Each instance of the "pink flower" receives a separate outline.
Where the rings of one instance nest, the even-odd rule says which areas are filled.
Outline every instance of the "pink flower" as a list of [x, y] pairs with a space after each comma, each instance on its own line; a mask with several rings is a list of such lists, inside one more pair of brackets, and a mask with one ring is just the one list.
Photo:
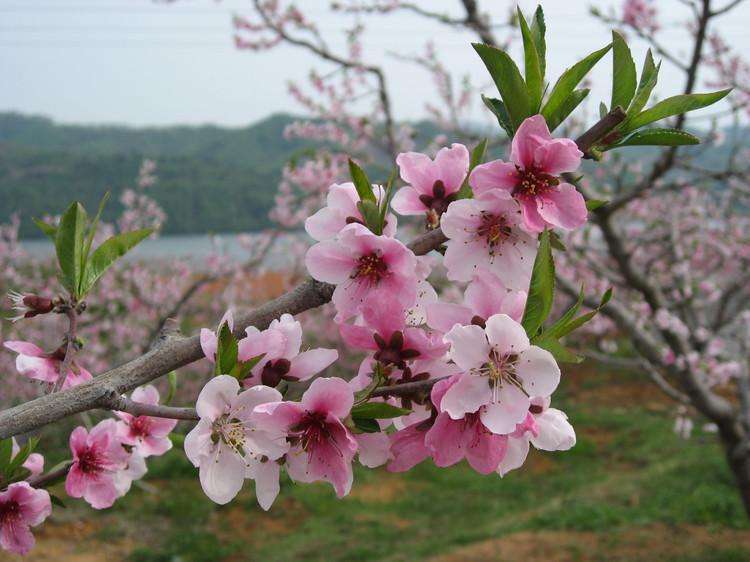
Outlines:
[[317, 378], [302, 396], [301, 402], [276, 402], [259, 406], [253, 414], [260, 428], [285, 432], [291, 448], [286, 456], [286, 467], [289, 475], [294, 481], [305, 482], [324, 480], [332, 484], [339, 498], [349, 494], [353, 479], [351, 462], [358, 448], [357, 441], [341, 421], [348, 416], [353, 404], [353, 392], [346, 382], [339, 378]]
[[357, 443], [357, 455], [360, 463], [369, 468], [376, 468], [388, 462], [391, 457], [390, 446], [390, 440], [388, 434], [380, 432], [374, 433], [362, 433], [354, 435]]
[[314, 279], [337, 285], [332, 299], [337, 311], [336, 320], [343, 321], [355, 315], [369, 302], [381, 307], [384, 301], [404, 309], [412, 306], [416, 300], [418, 277], [416, 273], [417, 262], [413, 253], [399, 241], [385, 236], [376, 236], [360, 224], [351, 224], [343, 229], [337, 241], [323, 241], [310, 248], [306, 255], [306, 267]]
[[[327, 195], [326, 206], [305, 220], [305, 228], [308, 234], [317, 241], [328, 240], [334, 238], [349, 224], [355, 223], [366, 224], [357, 206], [360, 199], [353, 183], [349, 182], [342, 184], [334, 184], [330, 186]], [[395, 236], [397, 225], [397, 217], [390, 212], [386, 218], [383, 235], [390, 237]], [[373, 190], [379, 202], [385, 195], [382, 186], [373, 185]]]
[[506, 314], [516, 321], [520, 321], [523, 314], [527, 296], [525, 291], [513, 291], [506, 288], [499, 278], [490, 272], [484, 270], [477, 273], [466, 289], [464, 296], [464, 305], [451, 303], [437, 302], [428, 304], [426, 308], [428, 326], [446, 334], [456, 324], [465, 325], [474, 324], [483, 327], [487, 319], [494, 314]]
[[444, 355], [448, 347], [437, 334], [428, 334], [425, 330], [406, 326], [406, 316], [404, 311], [392, 307], [367, 305], [362, 311], [362, 324], [340, 324], [339, 328], [343, 341], [352, 347], [374, 351], [374, 359], [385, 365], [394, 365], [401, 369], [406, 368], [406, 363], [418, 358], [425, 360], [438, 358]]
[[74, 459], [66, 479], [65, 488], [68, 495], [75, 498], [82, 498], [96, 509], [109, 508], [119, 496], [115, 481], [115, 474], [126, 467], [129, 456], [117, 435], [116, 420], [107, 419], [97, 424], [89, 433], [83, 426], [76, 427], [70, 435], [70, 448]]
[[431, 426], [431, 422], [428, 420], [415, 423], [390, 435], [392, 461], [387, 465], [387, 470], [391, 472], [404, 472], [409, 470], [431, 456], [431, 451], [425, 444], [426, 435]]
[[[31, 453], [24, 462], [22, 466], [28, 470], [32, 476], [37, 475], [42, 473], [44, 469], [44, 457], [38, 453]], [[14, 436], [12, 439], [12, 444], [11, 459], [15, 457], [20, 451], [20, 448]]]
[[281, 380], [294, 382], [307, 380], [332, 364], [338, 359], [338, 353], [336, 349], [318, 348], [300, 352], [302, 341], [302, 325], [289, 314], [284, 314], [278, 319], [273, 320], [267, 329], [263, 331], [251, 326], [246, 329], [247, 337], [239, 342], [239, 358], [244, 361], [263, 355], [258, 364], [253, 368], [251, 376], [245, 380], [245, 385], [262, 384], [275, 388]]
[[506, 192], [492, 191], [477, 199], [465, 199], [452, 203], [441, 219], [442, 232], [449, 238], [444, 258], [444, 264], [448, 271], [448, 278], [457, 281], [468, 281], [486, 270], [498, 276], [507, 287], [519, 290], [527, 290], [536, 253], [536, 240], [520, 227], [522, 218], [518, 206]]
[[[22, 341], [6, 341], [3, 346], [19, 354], [16, 360], [16, 367], [19, 373], [29, 378], [53, 384], [59, 379], [61, 363], [64, 358], [65, 352], [63, 348], [59, 349], [52, 353], [47, 353], [34, 344]], [[72, 362], [62, 387], [64, 389], [79, 385], [92, 379], [91, 373], [84, 368]]]
[[[496, 471], [506, 452], [507, 446], [507, 436], [494, 433], [484, 425], [481, 412], [466, 413], [461, 419], [453, 419], [445, 410], [437, 416], [432, 427], [425, 435], [425, 445], [430, 451], [436, 465], [440, 467], [450, 466], [465, 458], [472, 468], [482, 474], [489, 474]], [[461, 379], [460, 375], [439, 382], [432, 388], [431, 399], [439, 411], [445, 394]]]
[[532, 233], [540, 232], [546, 227], [557, 227], [569, 230], [577, 228], [585, 222], [587, 215], [585, 201], [573, 185], [561, 181], [559, 177], [562, 173], [576, 171], [583, 155], [573, 140], [564, 138], [553, 139], [542, 115], [536, 115], [526, 119], [518, 129], [512, 141], [511, 163], [498, 160], [479, 165], [472, 171], [469, 181], [476, 197], [480, 198], [493, 191], [502, 190], [509, 192], [521, 205], [525, 228]]
[[187, 434], [184, 445], [185, 453], [194, 466], [199, 467], [200, 482], [205, 493], [213, 501], [220, 504], [226, 504], [236, 496], [248, 476], [256, 479], [256, 496], [262, 508], [267, 510], [273, 502], [278, 492], [279, 465], [275, 461], [284, 455], [288, 448], [283, 433], [272, 428], [259, 430], [251, 419], [254, 410], [258, 405], [281, 400], [281, 395], [277, 390], [264, 386], [255, 386], [241, 393], [238, 380], [228, 375], [220, 375], [210, 380], [203, 388], [196, 403], [196, 409], [201, 421]]
[[[120, 420], [117, 424], [118, 434], [123, 444], [132, 446], [142, 457], [157, 456], [162, 455], [172, 448], [172, 443], [168, 436], [177, 424], [177, 420], [171, 419], [146, 416], [135, 416], [126, 412], [114, 412]], [[152, 384], [132, 391], [131, 399], [136, 402], [155, 405], [159, 403], [159, 392]]]
[[126, 467], [116, 472], [114, 477], [115, 487], [119, 497], [124, 496], [130, 489], [133, 482], [142, 478], [147, 472], [147, 467], [145, 459], [137, 450], [133, 450], [128, 459]]
[[476, 325], [455, 326], [444, 338], [451, 343], [450, 357], [464, 372], [446, 392], [440, 403], [441, 411], [447, 412], [453, 420], [461, 420], [466, 414], [479, 412], [482, 423], [495, 434], [508, 434], [515, 430], [516, 425], [524, 419], [530, 406], [529, 396], [550, 396], [560, 381], [560, 371], [552, 355], [544, 349], [531, 345], [523, 327], [505, 314], [496, 314], [489, 318], [484, 329]]
[[51, 513], [51, 502], [49, 494], [46, 490], [34, 489], [26, 482], [17, 482], [9, 485], [5, 491], [0, 492], [0, 546], [5, 550], [17, 554], [24, 555], [34, 547], [35, 539], [29, 528], [41, 524]]
[[392, 202], [393, 209], [401, 215], [417, 215], [426, 214], [428, 226], [434, 227], [438, 225], [440, 217], [455, 199], [469, 170], [470, 156], [466, 147], [460, 144], [454, 144], [449, 148], [443, 148], [438, 151], [434, 161], [424, 154], [412, 152], [398, 154], [397, 161], [401, 177], [408, 184], [397, 191]]

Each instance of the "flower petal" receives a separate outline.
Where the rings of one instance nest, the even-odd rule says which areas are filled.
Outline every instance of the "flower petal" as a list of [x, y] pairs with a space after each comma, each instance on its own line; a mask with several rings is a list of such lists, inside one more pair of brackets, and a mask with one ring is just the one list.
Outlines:
[[302, 397], [301, 403], [309, 412], [329, 413], [339, 419], [345, 418], [351, 410], [353, 403], [353, 393], [349, 385], [343, 379], [336, 377], [322, 377], [315, 380], [305, 392]]
[[466, 326], [454, 326], [445, 336], [445, 340], [451, 344], [451, 348], [449, 352], [449, 356], [459, 367], [465, 371], [480, 367], [488, 360], [490, 349], [485, 332], [481, 327], [474, 325]]
[[492, 432], [498, 434], [507, 434], [512, 433], [515, 429], [517, 424], [524, 420], [530, 404], [528, 397], [519, 389], [515, 385], [503, 384], [498, 393], [498, 401], [487, 404], [480, 413], [480, 417], [484, 425]]
[[485, 330], [488, 341], [494, 350], [501, 356], [508, 355], [516, 355], [528, 349], [530, 344], [529, 339], [523, 327], [517, 322], [505, 314], [495, 314], [486, 320], [486, 326]]
[[539, 214], [544, 220], [553, 225], [567, 230], [571, 230], [579, 227], [585, 223], [588, 213], [583, 196], [571, 184], [563, 183], [555, 189], [550, 191], [537, 199], [537, 209]]
[[212, 420], [216, 419], [228, 411], [228, 407], [232, 404], [236, 397], [240, 387], [239, 383], [236, 378], [228, 375], [221, 375], [213, 378], [204, 386], [200, 393], [196, 402], [196, 411], [201, 418], [208, 418]]
[[537, 346], [532, 346], [520, 354], [516, 368], [516, 373], [522, 381], [524, 389], [532, 397], [539, 396], [543, 397], [551, 395], [558, 386], [560, 379], [560, 369], [551, 353]]

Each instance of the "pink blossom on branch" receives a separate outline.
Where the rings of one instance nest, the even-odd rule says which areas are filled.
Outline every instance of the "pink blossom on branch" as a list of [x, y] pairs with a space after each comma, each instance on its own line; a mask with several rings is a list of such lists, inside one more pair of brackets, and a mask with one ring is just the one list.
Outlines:
[[34, 489], [26, 482], [17, 482], [9, 485], [7, 489], [0, 493], [0, 547], [7, 551], [17, 554], [24, 555], [34, 547], [35, 540], [30, 528], [41, 524], [51, 513], [51, 502], [49, 494], [46, 490]]
[[[60, 376], [61, 365], [64, 358], [65, 351], [64, 346], [51, 353], [47, 353], [33, 343], [22, 341], [6, 341], [3, 345], [8, 349], [17, 353], [16, 368], [19, 373], [29, 378], [52, 384], [56, 382]], [[71, 361], [62, 389], [66, 389], [83, 383], [92, 379], [91, 372]]]
[[65, 488], [68, 495], [75, 498], [82, 498], [95, 509], [102, 509], [110, 507], [120, 495], [116, 485], [116, 473], [126, 468], [129, 456], [117, 434], [116, 422], [112, 419], [107, 419], [98, 423], [90, 432], [81, 426], [74, 429], [69, 439], [73, 462], [66, 477]]
[[285, 466], [290, 477], [297, 482], [329, 481], [340, 498], [349, 493], [353, 481], [352, 460], [358, 449], [357, 441], [341, 421], [349, 415], [354, 400], [352, 390], [344, 380], [339, 378], [317, 378], [304, 393], [300, 402], [275, 402], [257, 407], [253, 416], [259, 427], [267, 431], [279, 431], [286, 434], [290, 449], [285, 458]]
[[575, 171], [579, 166], [583, 154], [572, 139], [553, 139], [544, 119], [540, 114], [525, 119], [513, 137], [510, 157], [511, 162], [496, 160], [478, 166], [472, 171], [469, 181], [476, 197], [480, 198], [494, 191], [507, 191], [521, 206], [525, 228], [532, 233], [539, 233], [546, 227], [556, 227], [568, 230], [578, 228], [586, 221], [587, 211], [583, 196], [570, 184], [560, 180], [560, 174]]
[[[135, 416], [126, 412], [114, 412], [119, 419], [117, 423], [118, 434], [123, 444], [132, 446], [137, 453], [143, 457], [156, 456], [162, 455], [172, 448], [172, 442], [169, 437], [169, 433], [173, 430], [177, 423], [175, 419], [153, 417], [144, 415]], [[135, 402], [153, 405], [159, 404], [159, 392], [152, 384], [144, 387], [140, 387], [133, 391], [131, 398]]]

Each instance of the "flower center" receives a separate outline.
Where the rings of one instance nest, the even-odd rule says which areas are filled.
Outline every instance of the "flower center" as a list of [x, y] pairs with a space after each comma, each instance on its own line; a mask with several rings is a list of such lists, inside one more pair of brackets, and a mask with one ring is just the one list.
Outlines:
[[364, 278], [369, 279], [373, 284], [378, 282], [388, 273], [388, 267], [387, 265], [381, 256], [374, 252], [369, 254], [361, 256], [358, 260], [356, 269], [352, 277], [357, 278]]
[[246, 430], [243, 422], [239, 419], [225, 414], [213, 422], [211, 439], [214, 444], [218, 444], [219, 440], [223, 442], [239, 455], [245, 457], [245, 452], [244, 448], [246, 436]]
[[446, 189], [442, 180], [437, 180], [433, 186], [433, 191], [432, 195], [424, 194], [420, 195], [419, 199], [427, 208], [426, 215], [427, 227], [431, 229], [438, 227], [440, 217], [447, 209], [450, 204], [457, 199], [457, 192], [446, 196]]
[[482, 211], [481, 217], [482, 223], [477, 231], [477, 235], [481, 238], [485, 238], [489, 246], [494, 247], [508, 239], [512, 233], [512, 228], [503, 215], [493, 215]]
[[559, 184], [559, 179], [556, 177], [541, 171], [533, 167], [525, 170], [517, 166], [519, 177], [519, 181], [514, 190], [513, 195], [521, 195], [534, 196], [541, 195], [547, 192], [552, 188]]
[[373, 338], [378, 346], [378, 349], [373, 356], [375, 360], [385, 365], [392, 364], [403, 370], [406, 366], [406, 361], [419, 357], [420, 353], [417, 349], [404, 349], [404, 336], [402, 331], [394, 331], [388, 342], [378, 333], [374, 333]]
[[328, 441], [335, 445], [328, 427], [325, 414], [314, 412], [308, 412], [304, 419], [295, 426], [290, 429], [289, 438], [292, 445], [299, 444], [304, 451], [311, 453], [315, 448]]
[[505, 384], [511, 384], [523, 390], [521, 384], [516, 375], [516, 368], [518, 361], [518, 355], [514, 354], [500, 355], [492, 350], [486, 364], [478, 369], [478, 374], [488, 377], [488, 383], [493, 392], [493, 402], [497, 402], [499, 389]]
[[16, 501], [9, 501], [0, 505], [0, 523], [4, 525], [9, 523], [13, 523], [20, 518], [20, 507]]
[[151, 419], [147, 416], [139, 416], [131, 420], [130, 429], [133, 434], [140, 437], [146, 436], [150, 434], [151, 430]]
[[291, 364], [289, 360], [284, 358], [281, 358], [274, 361], [268, 361], [261, 372], [262, 383], [267, 386], [275, 387], [279, 384], [281, 380], [295, 381], [300, 380], [296, 377], [288, 376], [288, 372], [290, 371]]
[[103, 464], [105, 460], [102, 455], [89, 448], [80, 454], [79, 453], [77, 461], [80, 470], [87, 474], [92, 474], [104, 470]]

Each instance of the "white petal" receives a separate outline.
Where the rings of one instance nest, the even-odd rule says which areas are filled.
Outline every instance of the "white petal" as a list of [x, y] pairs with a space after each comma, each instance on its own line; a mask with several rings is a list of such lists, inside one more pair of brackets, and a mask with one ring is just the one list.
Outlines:
[[539, 433], [538, 437], [531, 437], [532, 444], [538, 449], [550, 451], [567, 450], [573, 447], [576, 442], [576, 436], [572, 425], [568, 422], [567, 417], [563, 412], [554, 408], [550, 408], [535, 417], [539, 429]]
[[551, 353], [543, 349], [536, 346], [532, 346], [520, 355], [516, 369], [517, 375], [521, 378], [524, 388], [530, 396], [550, 396], [558, 386], [560, 379], [560, 369]]
[[506, 453], [497, 470], [499, 475], [503, 476], [512, 470], [519, 468], [523, 465], [527, 457], [529, 449], [529, 443], [528, 439], [524, 437], [520, 438], [514, 438], [510, 437], [508, 440]]
[[492, 392], [490, 388], [486, 377], [468, 374], [463, 374], [460, 379], [447, 390], [440, 403], [439, 407], [441, 411], [447, 412], [452, 419], [462, 419], [466, 414], [475, 412], [482, 406], [489, 403], [492, 397]]
[[496, 314], [487, 319], [485, 329], [488, 341], [495, 351], [502, 355], [519, 354], [529, 348], [529, 339], [523, 327], [517, 322], [505, 314]]
[[451, 344], [451, 348], [449, 354], [451, 359], [462, 369], [466, 371], [479, 367], [485, 363], [488, 359], [490, 348], [484, 331], [481, 327], [474, 325], [466, 326], [454, 326], [445, 336], [445, 340]]
[[219, 504], [226, 504], [234, 498], [242, 487], [245, 477], [245, 463], [239, 456], [226, 447], [220, 445], [212, 456], [203, 458], [200, 467], [200, 480], [203, 490], [211, 500]]
[[480, 412], [480, 417], [484, 425], [493, 433], [502, 435], [512, 433], [516, 428], [516, 424], [523, 421], [529, 408], [530, 402], [528, 398], [521, 390], [514, 386], [506, 384], [499, 389], [498, 396], [498, 401], [489, 404]]

